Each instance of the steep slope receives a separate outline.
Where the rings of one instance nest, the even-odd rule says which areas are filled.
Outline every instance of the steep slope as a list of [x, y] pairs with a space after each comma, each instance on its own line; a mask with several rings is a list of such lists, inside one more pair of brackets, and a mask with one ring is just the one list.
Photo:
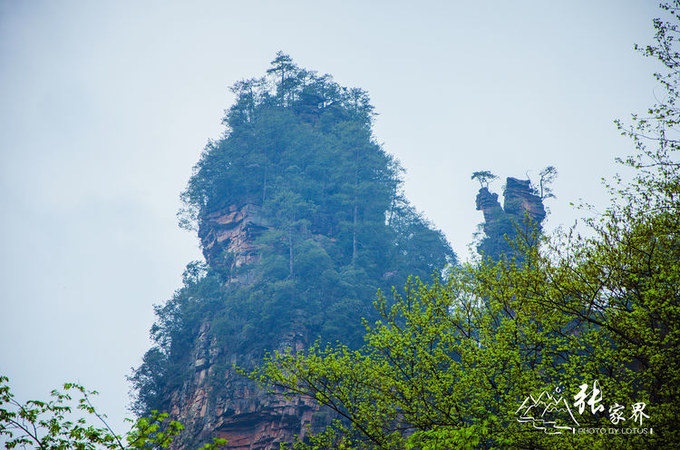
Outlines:
[[379, 288], [388, 294], [392, 286], [402, 285], [410, 274], [429, 279], [455, 258], [443, 235], [418, 214], [402, 195], [399, 165], [373, 139], [371, 129], [373, 113], [365, 91], [343, 88], [330, 78], [297, 67], [286, 55], [279, 53], [265, 77], [238, 82], [233, 89], [238, 99], [225, 116], [225, 136], [208, 144], [182, 196], [186, 206], [181, 215], [181, 224], [198, 232], [206, 262], [188, 264], [182, 286], [166, 304], [155, 308], [158, 318], [151, 332], [155, 343], [131, 378], [136, 394], [135, 411], [142, 413], [155, 409], [169, 412], [188, 427], [180, 447], [196, 446], [214, 437], [228, 438], [231, 448], [278, 448], [278, 442], [292, 442], [294, 435], [304, 436], [308, 424], [313, 428], [323, 427], [331, 418], [310, 400], [267, 395], [234, 368], [255, 368], [270, 351], [302, 351], [314, 342], [342, 342], [355, 347], [363, 344], [361, 318], [374, 319], [372, 303]]

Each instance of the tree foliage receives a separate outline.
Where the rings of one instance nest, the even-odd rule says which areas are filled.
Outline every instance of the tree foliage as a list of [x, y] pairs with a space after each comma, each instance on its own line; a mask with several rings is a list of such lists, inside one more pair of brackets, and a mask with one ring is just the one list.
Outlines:
[[[632, 127], [619, 126], [636, 142], [637, 154], [621, 161], [637, 173], [631, 181], [616, 180], [609, 188], [613, 202], [602, 216], [585, 220], [589, 232], [583, 236], [574, 229], [544, 240], [540, 247], [518, 240], [514, 245], [523, 255], [520, 261], [508, 259], [455, 268], [446, 282], [409, 283], [392, 306], [382, 297], [376, 304], [381, 320], [367, 324], [366, 345], [360, 349], [319, 345], [305, 352], [288, 352], [271, 356], [264, 368], [252, 374], [273, 391], [307, 395], [337, 411], [344, 418], [322, 434], [297, 447], [328, 448], [344, 444], [360, 448], [428, 448], [464, 446], [516, 448], [675, 448], [680, 440], [680, 228], [680, 167], [675, 127], [680, 120], [676, 105], [680, 57], [677, 51], [677, 21], [680, 2], [663, 5], [670, 17], [655, 21], [657, 45], [643, 48], [643, 52], [662, 61], [668, 70], [656, 75], [668, 96], [644, 117], [634, 115]], [[546, 390], [563, 402], [549, 422], [521, 416], [523, 403]]]
[[473, 172], [472, 177], [471, 175], [471, 180], [477, 180], [480, 184], [480, 186], [488, 188], [490, 182], [494, 181], [499, 177], [487, 170], [484, 171], [479, 171]]
[[[178, 421], [168, 420], [168, 414], [153, 411], [149, 417], [139, 418], [124, 436], [116, 434], [106, 422], [106, 416], [98, 413], [91, 401], [91, 397], [97, 395], [97, 391], [91, 391], [76, 383], [64, 383], [64, 391], [53, 390], [49, 401], [30, 400], [22, 404], [15, 399], [9, 386], [7, 377], [0, 376], [0, 438], [4, 439], [5, 448], [25, 447], [47, 450], [57, 449], [62, 450], [68, 449], [87, 450], [101, 449], [120, 450], [168, 448], [184, 428]], [[212, 443], [207, 444], [201, 449], [214, 450], [228, 443], [223, 439], [214, 439]], [[88, 417], [96, 418], [99, 426], [89, 423]], [[74, 392], [77, 396], [75, 400], [69, 392]]]
[[540, 176], [539, 181], [537, 186], [534, 186], [534, 189], [541, 199], [554, 198], [555, 196], [553, 192], [552, 185], [558, 174], [557, 169], [553, 166], [546, 166], [539, 174]]

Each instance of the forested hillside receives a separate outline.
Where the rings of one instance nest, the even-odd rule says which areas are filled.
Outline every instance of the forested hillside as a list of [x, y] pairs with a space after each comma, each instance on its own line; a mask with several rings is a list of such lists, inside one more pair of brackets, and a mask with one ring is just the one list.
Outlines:
[[[374, 319], [373, 303], [379, 289], [389, 293], [393, 286], [402, 286], [409, 275], [431, 280], [456, 258], [441, 232], [437, 230], [403, 197], [400, 164], [376, 142], [371, 129], [374, 112], [365, 91], [342, 87], [329, 76], [300, 68], [285, 54], [279, 53], [264, 77], [235, 83], [236, 102], [226, 111], [224, 137], [208, 143], [182, 196], [185, 206], [180, 215], [181, 226], [198, 231], [206, 261], [188, 264], [182, 286], [168, 302], [156, 308], [157, 320], [151, 331], [155, 344], [131, 377], [136, 393], [135, 408], [140, 414], [152, 410], [168, 411], [189, 427], [188, 439], [201, 440], [214, 430], [234, 444], [265, 446], [299, 433], [313, 406], [290, 407], [294, 410], [270, 412], [276, 405], [234, 371], [233, 364], [248, 368], [256, 366], [267, 351], [305, 348], [313, 342], [341, 342], [355, 348], [363, 344], [361, 318]], [[282, 431], [272, 431], [267, 422], [288, 415]]]

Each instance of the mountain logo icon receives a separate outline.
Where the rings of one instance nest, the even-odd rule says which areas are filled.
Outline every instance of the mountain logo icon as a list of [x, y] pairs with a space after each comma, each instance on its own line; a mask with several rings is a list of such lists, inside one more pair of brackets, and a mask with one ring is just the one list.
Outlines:
[[519, 415], [517, 420], [521, 423], [531, 423], [533, 427], [544, 432], [546, 434], [561, 434], [564, 432], [570, 432], [575, 433], [575, 427], [581, 426], [575, 418], [567, 401], [561, 395], [557, 399], [547, 392], [543, 391], [536, 397], [529, 395], [515, 413]]

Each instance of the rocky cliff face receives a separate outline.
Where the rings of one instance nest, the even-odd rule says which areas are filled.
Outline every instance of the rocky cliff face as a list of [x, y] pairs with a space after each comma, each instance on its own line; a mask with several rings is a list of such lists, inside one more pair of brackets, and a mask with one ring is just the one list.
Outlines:
[[[197, 443], [210, 441], [212, 437], [228, 439], [228, 449], [279, 449], [279, 443], [292, 442], [296, 435], [303, 438], [309, 429], [319, 431], [330, 422], [330, 414], [321, 410], [318, 404], [307, 398], [288, 398], [267, 394], [254, 383], [238, 373], [232, 366], [247, 366], [256, 363], [252, 355], [220, 351], [215, 341], [208, 338], [210, 324], [205, 322], [197, 339], [191, 360], [194, 367], [194, 375], [185, 381], [182, 389], [173, 393], [171, 415], [182, 423], [187, 425], [186, 433], [175, 448], [193, 448]], [[291, 330], [286, 333], [279, 346], [280, 351], [292, 348], [299, 352], [309, 344], [302, 330]]]
[[498, 194], [490, 192], [487, 187], [482, 187], [479, 191], [476, 198], [476, 209], [483, 211], [484, 221], [484, 226], [488, 226], [502, 216], [504, 212], [498, 200]]
[[509, 255], [513, 255], [515, 251], [509, 240], [513, 240], [518, 236], [517, 232], [518, 228], [529, 237], [533, 229], [540, 233], [542, 222], [547, 215], [541, 198], [532, 191], [529, 180], [519, 180], [508, 176], [504, 191], [504, 202], [502, 208], [498, 199], [498, 195], [489, 191], [487, 187], [482, 187], [476, 198], [476, 209], [483, 212], [484, 218], [482, 229], [485, 235], [477, 247], [479, 253], [486, 257], [496, 260]]
[[[171, 396], [171, 416], [188, 427], [173, 447], [177, 449], [192, 448], [202, 442], [209, 442], [213, 438], [228, 439], [228, 449], [279, 449], [279, 444], [293, 441], [295, 436], [303, 438], [309, 429], [318, 432], [330, 423], [330, 414], [313, 401], [305, 398], [288, 398], [268, 394], [237, 371], [235, 367], [253, 367], [261, 361], [261, 354], [249, 354], [222, 347], [210, 332], [211, 322], [207, 319], [202, 324], [199, 332], [193, 343], [190, 357], [191, 375]], [[253, 240], [268, 227], [257, 206], [248, 204], [240, 208], [233, 205], [225, 209], [206, 215], [200, 226], [199, 233], [206, 261], [213, 267], [220, 267], [227, 276], [227, 283], [249, 283], [248, 272], [237, 270], [256, 261], [258, 253]], [[301, 351], [310, 345], [306, 328], [299, 323], [282, 333], [275, 351]]]
[[267, 223], [260, 213], [260, 208], [252, 204], [247, 204], [243, 206], [232, 205], [224, 209], [212, 212], [204, 216], [200, 222], [199, 229], [199, 236], [206, 261], [211, 267], [229, 275], [229, 282], [247, 282], [247, 274], [239, 274], [238, 269], [257, 260], [257, 250], [254, 244], [255, 238], [268, 227]]

